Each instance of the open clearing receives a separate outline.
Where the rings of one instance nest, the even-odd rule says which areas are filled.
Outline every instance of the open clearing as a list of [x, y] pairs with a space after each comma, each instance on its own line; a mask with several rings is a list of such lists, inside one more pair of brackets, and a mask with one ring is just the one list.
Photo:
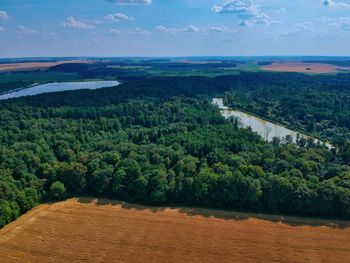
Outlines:
[[48, 62], [28, 62], [20, 63], [0, 64], [0, 72], [22, 71], [39, 70], [47, 69], [54, 66], [62, 64], [71, 63], [88, 63], [88, 61], [78, 60], [66, 60], [68, 61]]
[[177, 208], [155, 208], [97, 199], [80, 198], [58, 203], [41, 205], [4, 228], [0, 232], [0, 258], [2, 263], [13, 262], [149, 262], [296, 262], [350, 262], [350, 229], [346, 222], [339, 223], [338, 227], [327, 226], [331, 221], [294, 218], [286, 218], [281, 222], [281, 217], [257, 215], [253, 217], [247, 214], [203, 209]]
[[329, 64], [317, 63], [313, 63], [291, 62], [275, 62], [270, 65], [266, 65], [261, 67], [261, 69], [269, 71], [284, 72], [290, 72], [309, 73], [320, 74], [331, 73], [335, 73], [343, 71], [350, 71], [350, 67], [343, 67]]

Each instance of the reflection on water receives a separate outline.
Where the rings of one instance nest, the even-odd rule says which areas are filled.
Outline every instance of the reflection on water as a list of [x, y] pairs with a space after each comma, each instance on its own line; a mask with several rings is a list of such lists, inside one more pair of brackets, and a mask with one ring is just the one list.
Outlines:
[[[226, 118], [233, 116], [238, 117], [243, 127], [251, 127], [252, 131], [256, 132], [266, 140], [271, 142], [274, 137], [276, 137], [281, 139], [285, 139], [287, 135], [291, 136], [293, 142], [295, 143], [298, 135], [306, 139], [311, 137], [297, 132], [284, 127], [280, 125], [269, 122], [257, 117], [238, 110], [234, 110], [226, 106], [224, 106], [222, 98], [214, 98], [212, 102], [215, 105], [219, 108], [222, 115]], [[327, 148], [333, 148], [333, 146], [326, 143]], [[320, 140], [314, 139], [316, 143]]]
[[97, 89], [107, 87], [112, 87], [121, 84], [117, 81], [90, 81], [88, 82], [69, 82], [51, 83], [39, 85], [7, 93], [0, 96], [0, 100], [3, 100], [12, 98], [16, 98], [26, 96], [30, 96], [44, 93], [48, 93], [55, 92], [71, 90], [90, 89]]

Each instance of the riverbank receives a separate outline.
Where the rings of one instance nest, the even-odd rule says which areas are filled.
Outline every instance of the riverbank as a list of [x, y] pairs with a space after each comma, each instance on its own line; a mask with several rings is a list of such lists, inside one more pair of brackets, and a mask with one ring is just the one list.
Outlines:
[[224, 105], [222, 98], [213, 98], [212, 103], [219, 107], [222, 115], [226, 118], [233, 116], [238, 117], [242, 122], [243, 126], [247, 127], [251, 127], [254, 132], [256, 132], [268, 141], [272, 141], [273, 137], [285, 138], [288, 135], [292, 136], [293, 143], [295, 142], [298, 135], [306, 139], [311, 138], [317, 143], [325, 144], [329, 149], [335, 148], [333, 145], [326, 141], [304, 132], [292, 129], [286, 126], [275, 121], [271, 121], [268, 119], [247, 111], [243, 109], [234, 109]]

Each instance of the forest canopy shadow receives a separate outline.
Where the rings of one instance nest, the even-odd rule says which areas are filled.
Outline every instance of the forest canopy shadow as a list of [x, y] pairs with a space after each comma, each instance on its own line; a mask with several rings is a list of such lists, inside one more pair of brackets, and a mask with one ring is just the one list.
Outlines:
[[251, 219], [255, 219], [285, 224], [289, 226], [296, 227], [310, 226], [315, 227], [323, 226], [342, 229], [350, 227], [350, 221], [331, 219], [303, 217], [279, 215], [275, 214], [246, 212], [226, 210], [222, 210], [207, 208], [175, 206], [155, 206], [136, 204], [123, 201], [100, 198], [88, 197], [78, 197], [77, 202], [84, 204], [89, 204], [93, 203], [97, 206], [120, 206], [125, 209], [145, 211], [149, 211], [155, 213], [163, 212], [168, 209], [172, 210], [176, 210], [191, 217], [198, 216], [206, 218], [213, 218], [225, 220], [242, 221]]

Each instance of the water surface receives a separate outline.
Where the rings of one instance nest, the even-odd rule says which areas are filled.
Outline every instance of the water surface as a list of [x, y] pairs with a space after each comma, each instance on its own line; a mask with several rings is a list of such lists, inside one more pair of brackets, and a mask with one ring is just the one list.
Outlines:
[[92, 89], [96, 89], [116, 86], [120, 84], [118, 81], [89, 81], [85, 82], [67, 82], [51, 83], [34, 86], [26, 88], [19, 90], [13, 91], [0, 95], [0, 100], [3, 100], [12, 98], [16, 98], [26, 96], [31, 96], [40, 94], [44, 93], [48, 93], [64, 91], [71, 90]]
[[[285, 127], [281, 125], [270, 122], [255, 116], [238, 110], [234, 110], [228, 107], [223, 104], [223, 98], [214, 98], [212, 102], [215, 105], [219, 108], [222, 115], [226, 118], [233, 116], [238, 118], [240, 122], [243, 127], [251, 127], [252, 131], [256, 132], [266, 140], [271, 142], [274, 137], [276, 137], [281, 139], [285, 139], [287, 135], [291, 136], [293, 142], [295, 143], [297, 139], [297, 136], [302, 137], [306, 139], [310, 138], [310, 136], [292, 130]], [[328, 148], [333, 148], [333, 146], [327, 143], [325, 143]], [[316, 143], [320, 140], [313, 138]]]

